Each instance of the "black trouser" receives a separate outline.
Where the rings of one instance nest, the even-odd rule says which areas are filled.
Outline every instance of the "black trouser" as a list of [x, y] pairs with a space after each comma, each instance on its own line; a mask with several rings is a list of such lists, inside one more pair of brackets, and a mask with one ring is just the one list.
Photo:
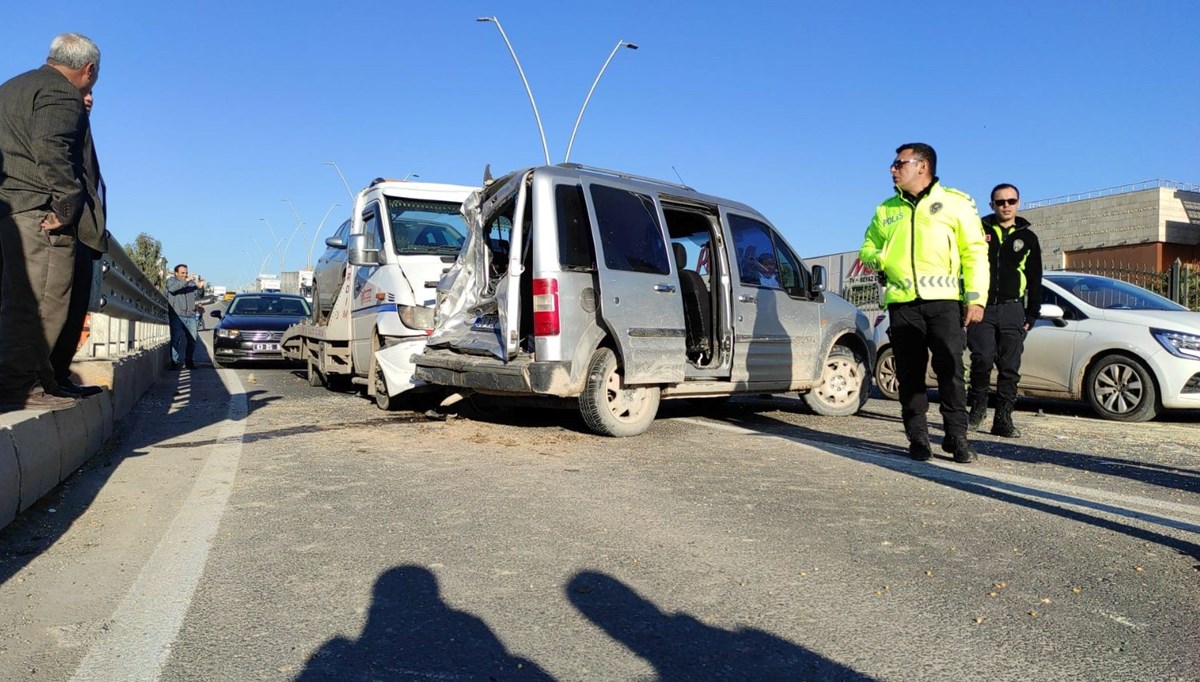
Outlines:
[[962, 356], [965, 345], [962, 304], [957, 301], [919, 301], [889, 306], [890, 324], [889, 333], [894, 353], [904, 427], [910, 440], [922, 440], [928, 437], [926, 419], [928, 400], [925, 378], [931, 355], [933, 368], [938, 380], [941, 414], [946, 435], [966, 438], [968, 421]]
[[1019, 299], [987, 305], [982, 321], [968, 327], [968, 344], [971, 351], [970, 392], [972, 399], [985, 399], [989, 389], [990, 377], [993, 366], [997, 369], [997, 397], [1001, 404], [1014, 404], [1017, 397], [1017, 388], [1025, 332], [1025, 311], [1023, 303]]

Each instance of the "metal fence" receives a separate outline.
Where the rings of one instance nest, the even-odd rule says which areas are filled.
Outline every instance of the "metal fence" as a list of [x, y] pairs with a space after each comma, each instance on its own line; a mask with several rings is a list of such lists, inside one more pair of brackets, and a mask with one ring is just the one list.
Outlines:
[[[1200, 312], [1200, 263], [1184, 263], [1177, 259], [1168, 270], [1160, 271], [1140, 266], [1111, 262], [1088, 262], [1072, 265], [1069, 269], [1076, 272], [1101, 275], [1131, 283], [1170, 299], [1194, 311]], [[838, 293], [854, 305], [865, 311], [875, 311], [881, 309], [880, 288], [873, 280], [856, 282], [844, 286]]]
[[1165, 272], [1140, 266], [1111, 262], [1088, 262], [1072, 264], [1070, 271], [1106, 276], [1136, 285], [1165, 297], [1194, 311], [1200, 311], [1200, 263], [1184, 263], [1177, 259]]
[[169, 341], [168, 305], [165, 295], [155, 288], [120, 245], [114, 239], [108, 251], [94, 266], [90, 319], [87, 337], [76, 355], [92, 358], [115, 358], [133, 352], [154, 347]]

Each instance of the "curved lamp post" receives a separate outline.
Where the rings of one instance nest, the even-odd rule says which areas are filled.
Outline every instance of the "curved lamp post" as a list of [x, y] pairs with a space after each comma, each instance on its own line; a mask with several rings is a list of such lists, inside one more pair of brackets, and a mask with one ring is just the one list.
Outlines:
[[264, 258], [257, 274], [263, 274], [268, 260], [275, 249], [279, 247], [280, 241], [276, 235], [270, 222], [265, 218], [260, 218], [260, 220], [266, 224], [275, 242], [274, 246], [269, 250]]
[[342, 173], [336, 162], [330, 161], [322, 164], [332, 166], [339, 176], [344, 185], [350, 199], [351, 206], [353, 206], [355, 197], [345, 177]]
[[539, 133], [545, 156], [546, 165], [551, 165], [550, 157], [544, 131], [538, 110], [531, 90], [518, 58], [498, 18], [494, 16], [490, 17], [481, 17], [477, 18], [478, 22], [492, 23], [496, 25], [513, 59], [523, 83], [530, 101], [538, 128]]
[[620, 39], [602, 66], [586, 96], [575, 123], [570, 138], [564, 159], [564, 163], [568, 162], [576, 135], [582, 119], [585, 110], [596, 87], [600, 79], [617, 52], [622, 47], [626, 47], [632, 50], [638, 50], [638, 45]]
[[[298, 229], [305, 229], [304, 223], [291, 201], [286, 198], [280, 200], [287, 204], [293, 213], [298, 223]], [[306, 263], [306, 269], [311, 269], [311, 260]], [[282, 263], [281, 265], [281, 276], [282, 274]], [[289, 237], [289, 242], [290, 244], [291, 237]]]
[[324, 223], [334, 208], [335, 208], [341, 205], [335, 202], [326, 212], [313, 235], [308, 252], [308, 261], [310, 264], [310, 270], [312, 260], [311, 258], [314, 247], [318, 237], [321, 232]]

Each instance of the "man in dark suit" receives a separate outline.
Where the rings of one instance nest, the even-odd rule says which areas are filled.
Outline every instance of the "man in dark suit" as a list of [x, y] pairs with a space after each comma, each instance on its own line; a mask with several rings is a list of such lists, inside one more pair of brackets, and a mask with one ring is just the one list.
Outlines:
[[3, 261], [0, 292], [0, 411], [64, 408], [74, 404], [78, 398], [55, 395], [39, 386], [39, 372], [49, 365], [50, 353], [63, 329], [68, 312], [74, 269], [76, 239], [98, 250], [106, 248], [104, 215], [93, 187], [89, 189], [83, 151], [90, 128], [82, 96], [91, 92], [99, 76], [100, 53], [94, 42], [79, 34], [67, 33], [53, 39], [46, 65], [0, 84], [0, 257]]

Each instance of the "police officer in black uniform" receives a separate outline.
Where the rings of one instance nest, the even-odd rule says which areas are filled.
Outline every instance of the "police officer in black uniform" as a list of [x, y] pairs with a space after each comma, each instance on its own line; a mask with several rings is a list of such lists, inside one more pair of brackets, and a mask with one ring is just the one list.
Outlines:
[[1001, 437], [1018, 438], [1021, 432], [1013, 425], [1012, 414], [1016, 400], [1024, 338], [1038, 317], [1041, 301], [1042, 262], [1040, 244], [1028, 221], [1017, 214], [1020, 204], [1019, 191], [1013, 184], [1003, 183], [992, 189], [990, 205], [994, 212], [982, 219], [989, 254], [990, 286], [983, 321], [968, 328], [968, 343], [971, 353], [969, 404], [969, 425], [972, 430], [980, 430], [987, 411], [989, 383], [993, 366], [997, 369], [997, 398], [991, 433]]

